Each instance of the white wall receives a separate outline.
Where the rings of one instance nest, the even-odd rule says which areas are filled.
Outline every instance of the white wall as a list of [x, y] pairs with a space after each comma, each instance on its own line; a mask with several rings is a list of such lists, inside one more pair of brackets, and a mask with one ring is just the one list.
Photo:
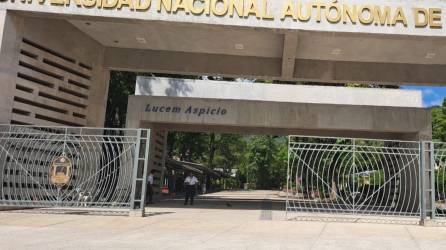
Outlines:
[[308, 86], [276, 84], [246, 83], [219, 81], [191, 80], [182, 79], [146, 77], [138, 76], [137, 81], [135, 95], [162, 96], [181, 97], [204, 98], [247, 100], [299, 103], [335, 104], [352, 105], [381, 106], [408, 107], [422, 107], [422, 95], [421, 91], [391, 89], [378, 89], [356, 88], [321, 86]]

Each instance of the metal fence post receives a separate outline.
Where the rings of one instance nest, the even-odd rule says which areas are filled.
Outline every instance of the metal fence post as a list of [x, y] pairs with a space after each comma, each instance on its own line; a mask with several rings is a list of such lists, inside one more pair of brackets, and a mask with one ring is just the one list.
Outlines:
[[425, 146], [424, 141], [420, 141], [419, 156], [419, 192], [420, 198], [419, 196], [420, 204], [420, 225], [424, 225], [427, 216], [426, 211], [426, 207], [425, 186], [426, 188], [425, 181]]
[[289, 201], [289, 193], [291, 188], [290, 187], [290, 159], [291, 141], [291, 136], [288, 136], [288, 144], [287, 161], [287, 175], [286, 180], [287, 184], [286, 189], [286, 204], [285, 206], [286, 210], [285, 217], [286, 221], [288, 219]]
[[430, 208], [431, 212], [430, 216], [431, 220], [434, 220], [435, 218], [436, 209], [435, 196], [436, 191], [435, 176], [435, 144], [432, 142], [430, 142], [430, 189], [431, 193], [430, 198]]
[[436, 208], [435, 201], [435, 152], [434, 143], [431, 141], [421, 141], [420, 162], [420, 183], [421, 217], [420, 224], [424, 226], [428, 226], [432, 224], [435, 217]]
[[[146, 191], [148, 160], [150, 140], [150, 130], [137, 129], [137, 137], [135, 145], [135, 150], [133, 170], [132, 181], [131, 203], [130, 206], [131, 209], [130, 214], [132, 216], [136, 216], [141, 217], [145, 216], [145, 201]], [[142, 152], [144, 152], [143, 156], [141, 158]]]
[[[353, 178], [353, 192], [355, 193], [357, 192], [357, 188], [355, 184], [356, 180], [356, 159], [355, 157], [356, 153], [356, 139], [352, 139], [352, 160]], [[356, 205], [356, 195], [353, 196], [352, 207], [352, 213], [355, 215], [357, 213], [355, 205]]]
[[147, 129], [143, 130], [144, 133], [145, 143], [144, 150], [145, 148], [144, 154], [144, 158], [142, 159], [143, 163], [143, 177], [142, 184], [143, 182], [142, 189], [142, 196], [141, 200], [142, 204], [143, 204], [141, 208], [144, 214], [145, 210], [145, 206], [146, 198], [147, 186], [148, 170], [149, 156], [150, 148], [151, 134], [151, 130]]
[[136, 188], [137, 184], [136, 180], [137, 178], [138, 164], [139, 153], [141, 140], [141, 130], [137, 130], [137, 136], [135, 144], [134, 157], [133, 167], [132, 180], [132, 186], [131, 197], [130, 208], [132, 209], [136, 209], [137, 207], [135, 202], [136, 198], [135, 196], [136, 194]]

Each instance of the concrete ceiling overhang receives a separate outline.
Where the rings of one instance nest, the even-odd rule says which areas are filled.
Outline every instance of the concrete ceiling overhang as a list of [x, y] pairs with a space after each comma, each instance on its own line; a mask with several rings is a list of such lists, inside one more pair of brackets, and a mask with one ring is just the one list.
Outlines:
[[115, 48], [141, 49], [179, 52], [198, 53], [275, 58], [282, 58], [286, 37], [290, 47], [297, 47], [285, 55], [299, 59], [334, 61], [361, 62], [423, 64], [427, 65], [446, 64], [446, 38], [396, 36], [386, 35], [324, 32], [271, 30], [267, 29], [201, 25], [161, 22], [139, 21], [132, 22], [69, 20], [69, 22], [105, 46]]
[[[268, 29], [168, 23], [164, 22], [136, 21], [134, 22], [69, 20], [69, 22], [108, 48], [106, 56], [106, 64], [113, 69], [188, 74], [201, 74], [281, 80], [288, 81], [343, 82], [353, 81], [357, 82], [391, 84], [429, 84], [440, 85], [446, 82], [446, 39], [435, 37], [418, 37], [366, 34], [322, 32], [273, 30]], [[130, 61], [122, 60], [124, 56]]]
[[446, 81], [446, 38], [440, 37], [355, 33], [288, 30], [217, 25], [121, 19], [115, 18], [88, 17], [64, 15], [35, 14], [25, 13], [40, 18], [62, 18], [107, 48], [104, 62], [106, 67], [115, 70], [168, 73], [191, 75], [217, 75], [231, 77], [244, 77], [271, 80], [323, 82], [339, 83], [352, 82], [391, 84], [443, 85]]

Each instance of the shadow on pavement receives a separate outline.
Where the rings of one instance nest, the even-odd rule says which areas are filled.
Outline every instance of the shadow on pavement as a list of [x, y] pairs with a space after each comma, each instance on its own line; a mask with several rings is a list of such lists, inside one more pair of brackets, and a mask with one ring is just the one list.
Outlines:
[[197, 197], [194, 202], [194, 205], [184, 205], [184, 198], [180, 197], [173, 198], [160, 200], [154, 204], [147, 205], [147, 208], [186, 208], [190, 207], [196, 209], [223, 209], [246, 210], [264, 210], [266, 207], [269, 210], [285, 211], [285, 201], [281, 200], [261, 199], [253, 199], [231, 198], [213, 198], [208, 197], [204, 198]]

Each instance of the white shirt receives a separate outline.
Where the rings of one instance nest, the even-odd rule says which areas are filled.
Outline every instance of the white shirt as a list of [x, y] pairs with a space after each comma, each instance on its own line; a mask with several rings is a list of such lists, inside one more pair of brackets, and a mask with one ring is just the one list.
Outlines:
[[190, 185], [194, 185], [198, 183], [199, 182], [197, 178], [195, 176], [189, 177], [191, 176], [187, 176], [184, 182], [185, 184]]
[[153, 185], [154, 179], [153, 173], [152, 175], [151, 173], [148, 177], [148, 180], [147, 180], [150, 185]]

